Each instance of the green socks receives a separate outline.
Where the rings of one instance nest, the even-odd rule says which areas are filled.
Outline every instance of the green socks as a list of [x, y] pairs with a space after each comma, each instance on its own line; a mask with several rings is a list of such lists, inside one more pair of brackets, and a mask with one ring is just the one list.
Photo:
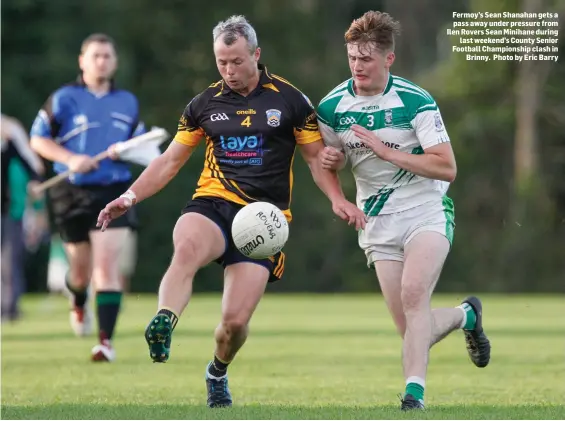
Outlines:
[[415, 376], [410, 376], [406, 381], [406, 386], [405, 395], [411, 395], [417, 400], [422, 401], [424, 400], [425, 380]]
[[467, 303], [463, 303], [463, 304], [457, 307], [461, 309], [464, 313], [463, 322], [462, 320], [461, 328], [465, 330], [471, 330], [475, 328], [476, 322], [477, 319], [476, 314], [472, 307]]

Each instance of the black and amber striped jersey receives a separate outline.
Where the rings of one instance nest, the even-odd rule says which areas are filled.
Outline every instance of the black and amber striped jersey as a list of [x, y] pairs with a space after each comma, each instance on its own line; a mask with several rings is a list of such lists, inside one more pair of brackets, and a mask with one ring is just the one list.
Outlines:
[[233, 91], [222, 81], [213, 84], [193, 99], [185, 109], [180, 119], [177, 133], [174, 140], [185, 145], [196, 146], [203, 137], [206, 142], [205, 162], [194, 197], [210, 196], [223, 198], [229, 201], [243, 205], [257, 201], [264, 201], [272, 203], [279, 207], [287, 217], [291, 219], [290, 205], [293, 183], [292, 168], [296, 145], [322, 141], [313, 105], [303, 93], [283, 78], [269, 73], [264, 65], [259, 65], [261, 73], [258, 87], [247, 96], [243, 96]]

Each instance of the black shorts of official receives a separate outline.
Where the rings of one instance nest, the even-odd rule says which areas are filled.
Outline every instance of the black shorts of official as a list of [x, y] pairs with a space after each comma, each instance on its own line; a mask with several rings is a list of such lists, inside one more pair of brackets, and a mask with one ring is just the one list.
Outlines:
[[[70, 243], [89, 242], [89, 232], [97, 230], [96, 223], [100, 212], [108, 203], [117, 198], [129, 188], [131, 182], [121, 182], [108, 185], [75, 185], [68, 182], [63, 182], [56, 185], [49, 190], [49, 196], [54, 222], [63, 242]], [[125, 214], [110, 223], [108, 228], [135, 228], [137, 223], [134, 207]]]
[[180, 214], [191, 213], [198, 213], [213, 221], [220, 229], [225, 239], [226, 247], [224, 253], [215, 261], [224, 267], [237, 263], [244, 262], [251, 262], [266, 267], [270, 272], [269, 282], [275, 282], [281, 279], [284, 271], [285, 255], [282, 251], [267, 259], [260, 260], [251, 258], [244, 255], [235, 247], [231, 233], [231, 228], [234, 217], [243, 206], [220, 198], [212, 197], [198, 197], [188, 202]]

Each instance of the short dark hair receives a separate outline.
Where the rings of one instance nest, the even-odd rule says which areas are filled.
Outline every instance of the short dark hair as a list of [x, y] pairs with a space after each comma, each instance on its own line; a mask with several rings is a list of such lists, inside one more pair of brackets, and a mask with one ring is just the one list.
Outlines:
[[116, 51], [116, 44], [112, 37], [106, 34], [102, 33], [94, 33], [84, 39], [81, 45], [81, 54], [84, 54], [89, 45], [96, 42], [101, 43], [111, 44]]
[[345, 34], [345, 40], [346, 44], [367, 44], [372, 45], [381, 51], [393, 51], [395, 44], [395, 36], [400, 34], [400, 26], [399, 22], [394, 20], [388, 13], [376, 11], [368, 11], [361, 17], [353, 21]]

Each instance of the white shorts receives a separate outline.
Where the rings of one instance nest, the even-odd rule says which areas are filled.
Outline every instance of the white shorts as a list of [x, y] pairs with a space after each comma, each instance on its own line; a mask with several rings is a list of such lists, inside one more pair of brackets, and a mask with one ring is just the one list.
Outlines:
[[454, 209], [452, 200], [445, 195], [442, 201], [430, 202], [401, 212], [370, 217], [364, 230], [359, 232], [359, 245], [365, 251], [368, 266], [371, 267], [376, 261], [385, 260], [404, 261], [404, 247], [419, 233], [425, 231], [437, 232], [444, 235], [452, 244], [455, 224], [454, 219]]

